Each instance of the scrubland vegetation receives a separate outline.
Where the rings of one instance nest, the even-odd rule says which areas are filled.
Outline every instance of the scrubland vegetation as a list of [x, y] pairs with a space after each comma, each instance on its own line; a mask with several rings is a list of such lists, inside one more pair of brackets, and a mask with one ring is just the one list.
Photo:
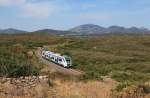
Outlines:
[[[149, 81], [150, 77], [150, 47], [150, 36], [125, 36], [127, 35], [122, 36], [118, 36], [108, 35], [110, 36], [105, 36], [90, 38], [86, 38], [78, 40], [74, 42], [61, 45], [58, 45], [54, 50], [58, 52], [62, 52], [62, 54], [66, 54], [66, 53], [71, 55], [73, 59], [74, 68], [79, 69], [85, 72], [85, 74], [79, 78], [82, 80], [102, 80], [102, 76], [109, 76], [119, 82], [115, 89], [118, 92], [122, 92], [117, 95], [113, 97], [116, 98], [137, 98], [143, 96], [148, 92], [148, 94], [150, 90], [150, 86], [143, 84], [147, 81]], [[132, 92], [131, 95], [127, 93]], [[121, 94], [125, 94], [126, 95], [121, 95]], [[141, 90], [143, 91], [138, 91]], [[139, 95], [142, 94], [144, 95]]]
[[150, 44], [149, 39], [150, 41], [150, 36], [100, 36], [102, 37], [89, 38], [85, 39], [77, 40], [74, 42], [67, 44], [57, 46], [55, 50], [60, 51], [63, 53], [67, 53], [71, 55], [73, 59], [74, 68], [82, 70], [86, 73], [80, 78], [82, 79], [94, 79], [98, 80], [101, 79], [101, 76], [107, 75], [111, 76], [115, 80], [124, 84], [124, 82], [128, 85], [132, 84], [136, 84], [144, 82], [150, 79]]
[[33, 64], [29, 58], [27, 58], [26, 51], [26, 50], [23, 46], [18, 44], [18, 45], [9, 46], [1, 47], [0, 50], [0, 76], [14, 77], [25, 76], [34, 75], [38, 75], [39, 73], [39, 71], [40, 69], [33, 65]]
[[[57, 36], [35, 35], [1, 35], [0, 38], [0, 76], [17, 77], [21, 76], [36, 75], [40, 74], [40, 70], [43, 66], [35, 55], [35, 47], [41, 47], [47, 45], [49, 50], [55, 51], [62, 54], [67, 54], [71, 56], [73, 60], [73, 68], [83, 71], [85, 75], [83, 75], [77, 79], [81, 81], [84, 80], [98, 80], [103, 81], [102, 76], [108, 76], [110, 77], [119, 83], [115, 90], [118, 92], [123, 91], [123, 88], [129, 87], [133, 85], [140, 85], [150, 80], [150, 36], [147, 35], [143, 36], [130, 36], [122, 35], [118, 36], [111, 35], [95, 37], [81, 38], [61, 37]], [[33, 53], [31, 59], [28, 55], [28, 51], [32, 51]], [[150, 92], [149, 87], [145, 87], [149, 93]]]
[[41, 37], [38, 35], [34, 36], [36, 35], [1, 35], [0, 38], [0, 72], [0, 76], [13, 77], [27, 76], [32, 75], [38, 75], [40, 74], [40, 70], [42, 67], [42, 65], [38, 59], [35, 55], [34, 48], [36, 47], [40, 47], [44, 45], [54, 43], [52, 44], [57, 43], [57, 37], [54, 41], [52, 36], [51, 38], [50, 36], [49, 40], [46, 36], [42, 37]]
[[[109, 75], [113, 78], [120, 82], [126, 81], [135, 82], [139, 81], [141, 82], [149, 79], [150, 71], [150, 65], [149, 67], [150, 61], [150, 44], [149, 39], [150, 41], [150, 36], [110, 36], [112, 35], [96, 37], [82, 38], [67, 38], [55, 36], [37, 35], [1, 35], [0, 38], [1, 56], [1, 60], [5, 60], [3, 65], [8, 63], [12, 64], [11, 63], [15, 65], [15, 60], [10, 60], [15, 58], [17, 63], [19, 59], [21, 64], [22, 62], [26, 60], [27, 61], [25, 65], [30, 65], [32, 61], [27, 58], [27, 51], [34, 50], [35, 47], [40, 47], [46, 45], [50, 45], [50, 49], [59, 53], [71, 55], [73, 60], [73, 67], [80, 70], [85, 71], [86, 74], [81, 78], [86, 79], [101, 79], [101, 76], [105, 75]], [[14, 62], [8, 62], [10, 61], [8, 60], [12, 61]]]

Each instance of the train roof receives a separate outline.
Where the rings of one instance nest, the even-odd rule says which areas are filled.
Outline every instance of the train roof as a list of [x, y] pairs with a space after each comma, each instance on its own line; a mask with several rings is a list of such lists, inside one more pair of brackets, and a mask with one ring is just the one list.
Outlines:
[[45, 53], [51, 55], [56, 56], [62, 58], [71, 58], [71, 57], [67, 55], [63, 55], [49, 51], [45, 51]]
[[67, 58], [71, 58], [71, 57], [67, 55], [63, 55], [63, 57]]
[[55, 55], [53, 56], [64, 57], [60, 55], [60, 54], [49, 51], [45, 51], [46, 54]]

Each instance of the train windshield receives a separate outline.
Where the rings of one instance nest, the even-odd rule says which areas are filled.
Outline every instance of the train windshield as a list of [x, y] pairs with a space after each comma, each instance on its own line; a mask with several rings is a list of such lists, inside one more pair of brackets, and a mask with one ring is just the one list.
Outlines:
[[70, 61], [72, 60], [67, 58], [66, 61], [68, 63], [72, 62]]
[[66, 56], [64, 56], [66, 61], [68, 65], [71, 65], [71, 57], [64, 55]]

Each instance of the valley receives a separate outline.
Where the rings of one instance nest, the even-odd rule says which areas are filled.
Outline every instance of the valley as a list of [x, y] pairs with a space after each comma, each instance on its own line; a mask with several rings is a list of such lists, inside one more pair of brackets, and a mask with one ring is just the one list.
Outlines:
[[[150, 86], [149, 87], [150, 75], [150, 68], [149, 64], [150, 56], [150, 49], [149, 45], [150, 37], [149, 35], [145, 35], [141, 36], [137, 35], [110, 35], [82, 37], [59, 36], [53, 35], [28, 34], [0, 35], [0, 74], [1, 84], [0, 93], [4, 98], [10, 96], [16, 98], [20, 97], [27, 98], [26, 94], [29, 94], [28, 98], [42, 98], [52, 98], [52, 96], [59, 98], [63, 97], [66, 98], [92, 98], [99, 98], [97, 97], [106, 98], [132, 98], [135, 96], [139, 96], [134, 98], [148, 98]], [[43, 48], [57, 53], [64, 54], [71, 56], [73, 61], [73, 65], [71, 68], [67, 69], [46, 60], [41, 57], [41, 49]], [[27, 80], [20, 80], [24, 77], [31, 79], [31, 81], [37, 80], [38, 78], [43, 76], [48, 78], [38, 81], [34, 82], [34, 86], [31, 86], [30, 89], [24, 88], [24, 84], [20, 81], [29, 81]], [[18, 89], [11, 81], [17, 81], [23, 85], [15, 92], [10, 89], [12, 88], [7, 88], [7, 86]], [[36, 93], [43, 92], [36, 96]], [[63, 88], [67, 91], [62, 92]], [[22, 94], [17, 94], [18, 92], [22, 92]], [[131, 93], [134, 89], [136, 91], [130, 94]], [[39, 91], [35, 91], [37, 87]], [[11, 92], [6, 93], [7, 90]], [[82, 92], [80, 95], [78, 91]], [[10, 81], [3, 81], [8, 80]]]

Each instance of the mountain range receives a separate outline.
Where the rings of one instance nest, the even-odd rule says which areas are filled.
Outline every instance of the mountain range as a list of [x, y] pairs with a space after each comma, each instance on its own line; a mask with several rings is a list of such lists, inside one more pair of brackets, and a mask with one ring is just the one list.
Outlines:
[[29, 32], [21, 30], [13, 29], [14, 28], [4, 29], [0, 29], [0, 34], [15, 34], [30, 33], [45, 34], [63, 35], [91, 35], [95, 34], [97, 35], [101, 34], [99, 35], [104, 34], [150, 34], [150, 30], [146, 28], [141, 28], [133, 27], [127, 28], [119, 26], [112, 26], [105, 28], [107, 27], [98, 26], [100, 25], [89, 24], [86, 24], [82, 25], [72, 28], [68, 30], [60, 30], [46, 29], [38, 30], [33, 32]]
[[25, 33], [29, 33], [27, 31], [21, 30], [10, 28], [6, 29], [0, 29], [0, 34], [16, 34]]
[[107, 28], [99, 26], [100, 25], [86, 24], [85, 25], [81, 25], [71, 29], [68, 31], [81, 33], [94, 34], [102, 34], [111, 33], [115, 34], [113, 33], [118, 34], [133, 33], [145, 33], [145, 34], [149, 33], [150, 35], [150, 30], [146, 28], [139, 28], [135, 27], [127, 28], [119, 26], [111, 26]]

